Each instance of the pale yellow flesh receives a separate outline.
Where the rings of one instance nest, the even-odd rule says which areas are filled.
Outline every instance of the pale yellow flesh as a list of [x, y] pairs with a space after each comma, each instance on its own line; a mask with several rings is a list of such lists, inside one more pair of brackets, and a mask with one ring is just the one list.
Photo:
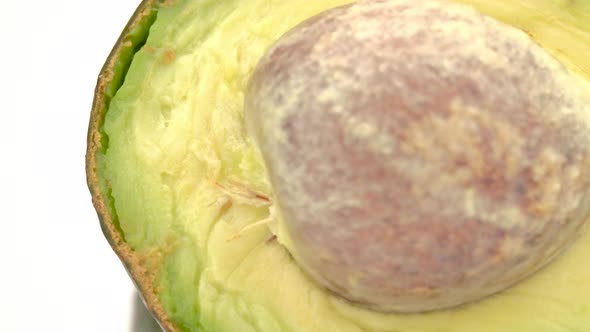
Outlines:
[[[347, 0], [183, 0], [161, 10], [146, 45], [135, 57], [125, 82], [114, 98], [106, 117], [105, 130], [111, 140], [106, 154], [100, 158], [100, 172], [110, 183], [120, 224], [127, 241], [143, 260], [145, 266], [156, 271], [155, 280], [164, 307], [183, 330], [215, 332], [312, 332], [348, 331], [413, 332], [590, 332], [590, 266], [586, 264], [590, 250], [590, 232], [585, 232], [570, 251], [556, 262], [530, 279], [507, 291], [475, 304], [453, 310], [413, 315], [382, 314], [351, 305], [320, 288], [304, 275], [283, 247], [271, 238], [269, 227], [276, 227], [277, 219], [268, 200], [272, 195], [261, 159], [245, 131], [242, 116], [243, 93], [250, 73], [265, 50], [282, 34], [305, 19], [326, 9], [352, 2]], [[590, 24], [587, 16], [574, 14], [583, 10], [590, 12], [589, 0], [575, 3], [580, 9], [567, 7], [566, 1], [520, 1], [458, 0], [474, 4], [483, 11], [524, 29], [574, 71], [590, 80], [590, 62], [583, 55], [590, 55]]]

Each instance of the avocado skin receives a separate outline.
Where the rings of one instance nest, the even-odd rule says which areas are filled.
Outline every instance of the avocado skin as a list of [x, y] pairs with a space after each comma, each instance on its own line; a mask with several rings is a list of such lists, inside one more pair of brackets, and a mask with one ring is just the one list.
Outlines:
[[118, 217], [113, 208], [113, 201], [110, 195], [109, 183], [100, 178], [97, 163], [97, 158], [108, 146], [108, 139], [103, 130], [104, 120], [111, 100], [118, 89], [123, 83], [125, 75], [133, 59], [133, 55], [141, 48], [147, 39], [149, 28], [155, 20], [159, 8], [166, 5], [167, 0], [143, 0], [139, 5], [122, 32], [115, 44], [99, 74], [94, 94], [87, 139], [87, 149], [85, 158], [87, 182], [92, 198], [93, 205], [97, 213], [102, 231], [108, 242], [123, 264], [139, 292], [141, 299], [149, 311], [163, 330], [171, 332], [181, 331], [168, 317], [156, 295], [155, 288], [152, 281], [147, 275], [148, 271], [142, 267], [130, 246], [126, 243], [118, 223]]

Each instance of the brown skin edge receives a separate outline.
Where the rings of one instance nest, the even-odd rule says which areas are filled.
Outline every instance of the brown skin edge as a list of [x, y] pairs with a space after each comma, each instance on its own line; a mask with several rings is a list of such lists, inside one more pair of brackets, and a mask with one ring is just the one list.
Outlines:
[[151, 13], [167, 2], [160, 0], [143, 0], [127, 24], [100, 72], [95, 90], [88, 132], [86, 158], [86, 170], [87, 182], [92, 198], [93, 204], [97, 212], [102, 230], [106, 238], [126, 269], [140, 293], [143, 301], [148, 309], [165, 331], [173, 332], [181, 331], [172, 321], [165, 311], [157, 296], [153, 279], [149, 277], [146, 269], [142, 266], [135, 252], [125, 241], [122, 234], [117, 230], [112, 212], [109, 208], [107, 195], [101, 191], [99, 174], [97, 172], [97, 156], [100, 152], [102, 147], [102, 135], [101, 130], [108, 105], [106, 95], [107, 88], [114, 78], [114, 69], [124, 50], [134, 47], [128, 38], [135, 27], [143, 25]]

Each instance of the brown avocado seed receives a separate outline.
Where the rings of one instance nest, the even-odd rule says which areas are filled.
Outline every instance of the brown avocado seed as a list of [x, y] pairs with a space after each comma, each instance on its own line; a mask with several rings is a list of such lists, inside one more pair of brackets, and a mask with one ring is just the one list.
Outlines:
[[245, 116], [249, 131], [260, 148], [292, 246], [292, 254], [300, 266], [318, 283], [349, 300], [379, 311], [417, 312], [447, 308], [484, 298], [510, 286], [539, 270], [573, 243], [590, 213], [590, 106], [577, 79], [521, 31], [478, 13], [469, 7], [435, 0], [383, 0], [360, 2], [324, 12], [294, 28], [273, 45], [255, 69], [246, 93]]

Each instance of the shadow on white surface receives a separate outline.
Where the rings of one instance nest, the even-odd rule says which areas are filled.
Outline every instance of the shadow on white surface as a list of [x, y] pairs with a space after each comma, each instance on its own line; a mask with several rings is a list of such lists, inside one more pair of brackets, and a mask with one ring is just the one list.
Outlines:
[[131, 332], [162, 332], [162, 330], [153, 318], [149, 311], [145, 307], [140, 297], [136, 293], [133, 300], [133, 321], [131, 327]]

